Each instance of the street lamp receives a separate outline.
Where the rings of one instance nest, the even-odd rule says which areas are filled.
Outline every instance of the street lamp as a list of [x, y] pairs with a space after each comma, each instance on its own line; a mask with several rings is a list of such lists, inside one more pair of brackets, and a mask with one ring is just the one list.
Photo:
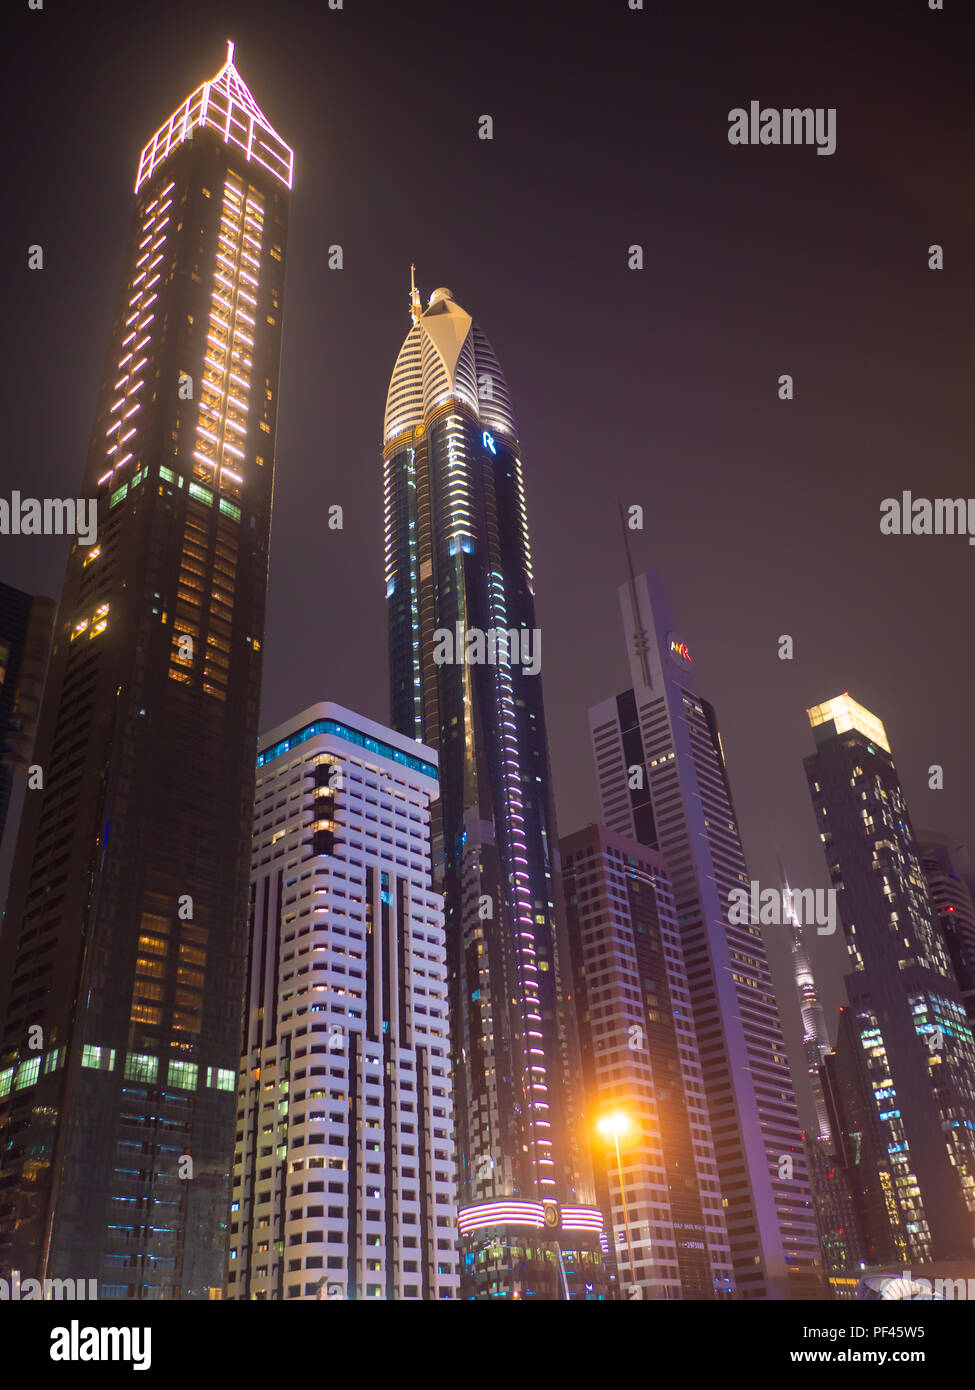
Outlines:
[[621, 1157], [620, 1137], [630, 1133], [632, 1129], [632, 1122], [626, 1112], [616, 1111], [600, 1119], [597, 1124], [597, 1129], [605, 1136], [612, 1136], [614, 1143], [623, 1213], [630, 1273], [633, 1286], [637, 1286], [633, 1257], [633, 1252]]

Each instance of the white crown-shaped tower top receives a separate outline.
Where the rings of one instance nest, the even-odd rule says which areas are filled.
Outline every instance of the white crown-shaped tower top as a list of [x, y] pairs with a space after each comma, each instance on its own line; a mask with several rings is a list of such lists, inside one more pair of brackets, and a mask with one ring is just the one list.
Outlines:
[[190, 138], [195, 127], [207, 126], [221, 134], [225, 141], [244, 151], [247, 160], [259, 163], [288, 188], [292, 187], [294, 154], [266, 119], [234, 65], [234, 43], [229, 40], [225, 64], [215, 76], [202, 84], [157, 131], [141, 152], [135, 192], [146, 182], [174, 149]]

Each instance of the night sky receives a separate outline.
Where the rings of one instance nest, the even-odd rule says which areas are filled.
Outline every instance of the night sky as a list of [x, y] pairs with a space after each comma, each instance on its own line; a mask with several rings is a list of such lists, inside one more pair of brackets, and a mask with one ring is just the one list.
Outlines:
[[[423, 296], [445, 285], [482, 326], [498, 354], [517, 409], [536, 571], [544, 688], [560, 831], [569, 833], [598, 815], [586, 710], [629, 684], [615, 589], [625, 576], [616, 501], [644, 506], [647, 528], [633, 537], [635, 567], [661, 570], [703, 694], [716, 705], [751, 876], [775, 885], [777, 844], [797, 888], [828, 883], [800, 760], [814, 748], [804, 708], [847, 690], [884, 720], [916, 826], [944, 830], [975, 847], [975, 767], [969, 719], [975, 665], [969, 611], [975, 553], [962, 538], [880, 536], [879, 502], [906, 489], [922, 497], [968, 496], [970, 474], [973, 266], [971, 63], [975, 18], [960, 0], [933, 14], [924, 0], [897, 3], [653, 4], [633, 13], [624, 0], [375, 3], [145, 4], [47, 2], [39, 13], [20, 5], [6, 63], [4, 144], [8, 209], [3, 495], [76, 496], [85, 457], [141, 146], [193, 89], [220, 69], [231, 37], [242, 78], [297, 157], [288, 251], [262, 729], [324, 698], [388, 720], [382, 545], [381, 434], [387, 381], [406, 332], [410, 261]], [[754, 100], [771, 107], [836, 107], [837, 150], [730, 146], [727, 113]], [[31, 591], [59, 594], [68, 546], [66, 538], [1, 538], [0, 579]], [[799, 1036], [784, 932], [766, 929], [792, 1056]], [[814, 946], [832, 1031], [845, 957], [840, 934]], [[45, 270], [27, 271], [26, 247], [43, 245]], [[927, 790], [929, 764], [944, 765], [945, 790]], [[945, 246], [944, 271], [927, 269], [929, 244]], [[478, 116], [494, 116], [494, 142], [477, 140]], [[344, 506], [345, 531], [327, 529], [327, 507]], [[778, 660], [778, 637], [796, 640], [797, 660]], [[794, 375], [795, 400], [778, 400], [780, 374]], [[343, 246], [344, 269], [327, 270], [327, 247]], [[630, 245], [643, 245], [645, 270], [627, 269]]]

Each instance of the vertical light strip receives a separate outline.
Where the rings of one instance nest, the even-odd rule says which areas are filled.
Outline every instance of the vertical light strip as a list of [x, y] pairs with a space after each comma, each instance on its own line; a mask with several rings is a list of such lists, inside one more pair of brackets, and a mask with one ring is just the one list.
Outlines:
[[469, 462], [466, 437], [461, 416], [449, 415], [444, 422], [448, 457], [446, 487], [449, 520], [448, 543], [448, 552], [451, 556], [461, 550], [469, 551], [473, 549], [473, 543], [468, 474]]
[[239, 496], [243, 478], [240, 470], [244, 462], [253, 361], [251, 357], [256, 321], [258, 278], [263, 231], [263, 199], [251, 189], [245, 199], [244, 188], [235, 175], [228, 173], [225, 181], [211, 299], [194, 452], [194, 473], [211, 481], [215, 488]]
[[137, 416], [142, 404], [137, 397], [145, 384], [152, 337], [151, 326], [156, 317], [152, 307], [158, 297], [157, 286], [163, 275], [164, 248], [172, 212], [174, 183], [171, 182], [146, 208], [143, 216], [137, 262], [128, 289], [128, 311], [123, 327], [125, 334], [122, 344], [122, 354], [117, 365], [118, 378], [113, 386], [117, 394], [110, 408], [111, 423], [106, 431], [106, 458], [109, 464], [108, 470], [98, 481], [99, 487], [135, 458], [139, 446]]
[[[510, 868], [509, 890], [517, 941], [517, 957], [523, 1037], [539, 1038], [542, 1019], [538, 989], [533, 910], [528, 870], [529, 862], [513, 687], [509, 659], [503, 660], [499, 649], [495, 669], [496, 713], [501, 745], [499, 762], [502, 778]], [[529, 1146], [534, 1176], [540, 1187], [555, 1187], [552, 1140], [538, 1131], [548, 1129], [548, 1076], [544, 1051], [526, 1042], [524, 1049], [523, 1089], [528, 1103]], [[503, 577], [498, 571], [490, 571], [488, 579], [488, 600], [491, 629], [509, 629]]]
[[515, 480], [517, 489], [525, 569], [530, 583], [533, 583], [534, 579], [523, 481], [521, 460], [516, 457], [513, 458]]

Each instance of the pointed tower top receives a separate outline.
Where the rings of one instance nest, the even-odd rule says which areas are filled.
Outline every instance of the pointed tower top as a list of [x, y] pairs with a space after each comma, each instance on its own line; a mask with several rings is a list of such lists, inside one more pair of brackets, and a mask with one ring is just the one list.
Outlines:
[[288, 188], [292, 188], [294, 155], [265, 117], [234, 65], [235, 43], [228, 38], [225, 63], [218, 73], [200, 86], [153, 136], [141, 153], [135, 192], [149, 179], [174, 149], [193, 136], [194, 128], [206, 126], [215, 129], [225, 141], [244, 151], [246, 159], [260, 164]]
[[463, 402], [474, 412], [483, 429], [516, 442], [517, 433], [509, 391], [496, 355], [483, 333], [445, 287], [433, 291], [424, 310], [415, 281], [415, 266], [411, 266], [410, 314], [412, 323], [396, 361], [389, 387], [384, 424], [384, 446], [392, 438], [422, 425], [428, 412], [452, 397]]

